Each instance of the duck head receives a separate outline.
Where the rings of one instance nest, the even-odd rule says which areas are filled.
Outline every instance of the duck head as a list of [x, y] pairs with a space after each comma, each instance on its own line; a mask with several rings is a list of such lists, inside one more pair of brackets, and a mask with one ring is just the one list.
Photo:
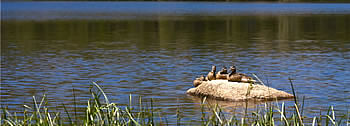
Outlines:
[[216, 72], [216, 67], [217, 66], [213, 65], [211, 71], [212, 72], [216, 73], [214, 72]]
[[200, 76], [199, 80], [204, 81], [205, 81], [205, 79], [204, 75], [201, 75], [201, 78]]
[[232, 66], [230, 67], [231, 73], [235, 74], [236, 72], [236, 66]]
[[224, 73], [227, 73], [227, 69], [224, 65], [221, 71]]

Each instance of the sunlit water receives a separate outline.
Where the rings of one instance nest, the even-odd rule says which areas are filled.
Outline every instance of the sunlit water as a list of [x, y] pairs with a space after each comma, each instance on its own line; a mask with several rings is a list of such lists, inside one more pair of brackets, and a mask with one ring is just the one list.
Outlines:
[[[1, 105], [8, 106], [11, 111], [23, 111], [23, 104], [32, 105], [32, 96], [40, 97], [45, 93], [48, 97], [50, 107], [63, 112], [62, 102], [72, 109], [73, 105], [72, 89], [74, 88], [79, 109], [84, 109], [90, 95], [89, 90], [92, 81], [98, 82], [103, 88], [112, 102], [128, 104], [129, 93], [133, 95], [135, 103], [141, 95], [147, 103], [153, 97], [156, 105], [170, 120], [175, 117], [176, 109], [180, 107], [186, 121], [191, 121], [199, 120], [200, 116], [199, 98], [186, 95], [186, 90], [192, 87], [193, 79], [208, 72], [213, 64], [219, 67], [235, 64], [240, 72], [247, 73], [255, 73], [272, 87], [291, 93], [291, 89], [288, 78], [293, 78], [294, 85], [298, 96], [305, 97], [305, 114], [309, 116], [318, 115], [320, 110], [326, 111], [329, 105], [333, 105], [337, 113], [346, 113], [349, 108], [350, 96], [350, 4], [310, 4], [300, 3], [288, 4], [266, 3], [227, 3], [205, 2], [196, 3], [188, 2], [168, 2], [164, 3], [146, 2], [17, 2], [13, 3], [2, 3], [1, 62]], [[219, 102], [229, 112], [242, 112], [246, 107], [253, 108], [261, 103]], [[294, 101], [283, 101], [289, 106], [293, 106]]]

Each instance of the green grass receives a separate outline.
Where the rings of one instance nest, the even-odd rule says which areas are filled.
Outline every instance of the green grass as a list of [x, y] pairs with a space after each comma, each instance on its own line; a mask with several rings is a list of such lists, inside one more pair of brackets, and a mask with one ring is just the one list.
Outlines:
[[[40, 101], [33, 96], [34, 107], [29, 107], [28, 105], [24, 105], [25, 109], [23, 112], [23, 117], [16, 116], [16, 113], [10, 113], [7, 108], [1, 107], [0, 125], [5, 126], [37, 125], [53, 126], [54, 125], [113, 125], [133, 125], [137, 126], [144, 125], [193, 125], [189, 122], [182, 121], [183, 116], [179, 106], [175, 115], [177, 119], [175, 124], [169, 124], [167, 118], [162, 116], [158, 110], [155, 110], [153, 105], [154, 101], [153, 98], [149, 104], [145, 104], [140, 96], [138, 107], [132, 106], [131, 94], [129, 100], [129, 105], [125, 107], [109, 101], [107, 96], [99, 85], [93, 82], [93, 83], [98, 90], [94, 91], [90, 90], [91, 94], [91, 98], [88, 100], [84, 116], [78, 120], [76, 117], [76, 108], [73, 112], [69, 112], [63, 103], [64, 112], [67, 116], [62, 117], [62, 113], [58, 112], [51, 112], [46, 106], [47, 102], [45, 94]], [[349, 114], [342, 116], [336, 116], [334, 109], [331, 105], [329, 108], [327, 114], [314, 117], [304, 117], [302, 113], [303, 109], [303, 104], [301, 111], [296, 98], [292, 112], [287, 113], [285, 103], [279, 104], [269, 104], [265, 103], [265, 106], [251, 113], [244, 117], [239, 117], [235, 115], [231, 115], [224, 112], [224, 110], [217, 105], [212, 106], [206, 103], [206, 98], [203, 98], [201, 104], [201, 115], [199, 124], [207, 126], [210, 125], [239, 125], [246, 126], [250, 125], [259, 126], [272, 126], [277, 125], [296, 126], [311, 125], [315, 126], [324, 125], [332, 125], [336, 126], [341, 125], [347, 125], [349, 123]], [[312, 119], [312, 123], [305, 124], [305, 119]], [[293, 91], [295, 94], [292, 81], [290, 80]]]

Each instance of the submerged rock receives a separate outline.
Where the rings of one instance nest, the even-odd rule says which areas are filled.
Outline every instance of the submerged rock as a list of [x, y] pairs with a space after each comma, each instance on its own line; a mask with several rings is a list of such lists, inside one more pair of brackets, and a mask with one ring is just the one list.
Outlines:
[[259, 101], [264, 100], [276, 100], [293, 98], [295, 97], [291, 94], [269, 87], [262, 85], [246, 83], [232, 82], [230, 82], [226, 80], [214, 80], [210, 81], [203, 81], [198, 87], [192, 88], [188, 90], [187, 91], [188, 94], [199, 96], [205, 96], [221, 100], [238, 101], [255, 100]]

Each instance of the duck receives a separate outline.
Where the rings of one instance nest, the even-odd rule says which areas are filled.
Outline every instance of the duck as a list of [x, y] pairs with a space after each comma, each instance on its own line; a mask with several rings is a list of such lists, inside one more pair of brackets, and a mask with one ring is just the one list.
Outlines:
[[211, 81], [212, 80], [216, 80], [216, 73], [215, 75], [216, 71], [216, 67], [217, 66], [213, 65], [211, 70], [207, 75], [206, 80]]
[[200, 85], [204, 80], [205, 82], [205, 77], [203, 75], [200, 77], [195, 79], [193, 82], [194, 87], [196, 87]]
[[230, 67], [231, 73], [227, 75], [227, 80], [229, 81], [236, 82], [240, 82], [243, 75], [239, 73], [236, 72], [236, 67], [234, 66], [232, 66]]
[[233, 82], [241, 82], [250, 83], [254, 83], [256, 82], [253, 78], [248, 76], [245, 74], [241, 73], [237, 73], [236, 67], [234, 66], [232, 66], [230, 67], [231, 73], [227, 75], [227, 80]]
[[227, 73], [228, 75], [227, 70], [227, 69], [224, 65], [222, 69], [220, 70], [222, 71], [219, 71], [216, 75], [216, 79], [220, 79], [225, 80], [227, 79]]

